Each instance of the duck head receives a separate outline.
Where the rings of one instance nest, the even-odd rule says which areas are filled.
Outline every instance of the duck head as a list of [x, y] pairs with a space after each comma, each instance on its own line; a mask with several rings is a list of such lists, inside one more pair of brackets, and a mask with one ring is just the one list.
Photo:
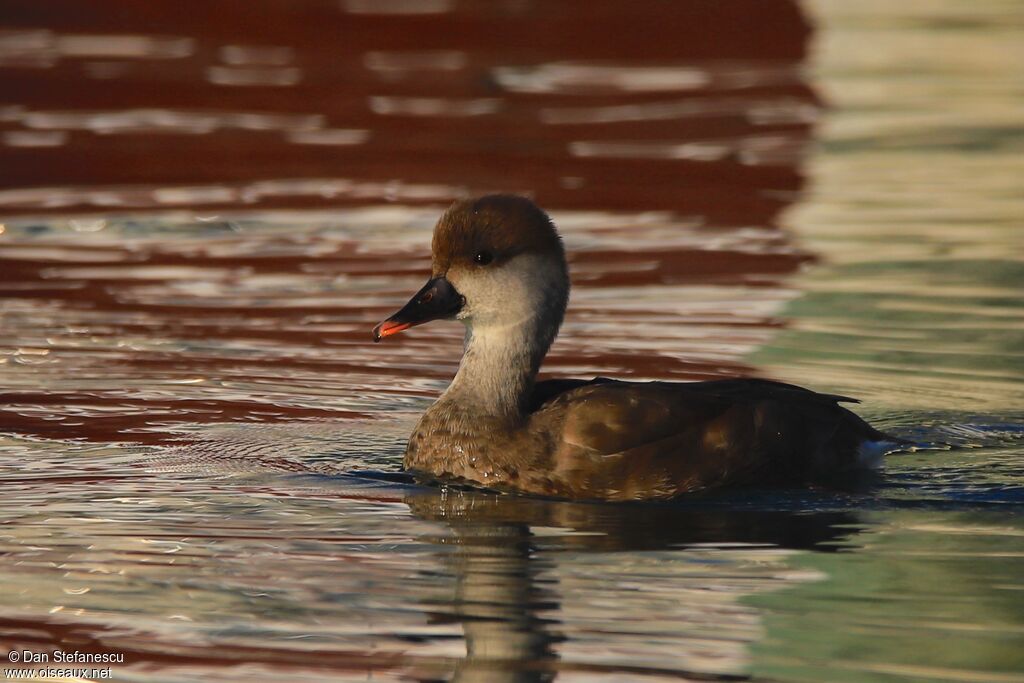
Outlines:
[[469, 337], [527, 330], [544, 353], [556, 334], [568, 301], [569, 279], [562, 242], [549, 217], [529, 199], [511, 195], [491, 195], [454, 203], [440, 218], [433, 232], [431, 279], [400, 310], [376, 326], [373, 331], [374, 340], [378, 341], [414, 326], [438, 319], [456, 319], [465, 323]]

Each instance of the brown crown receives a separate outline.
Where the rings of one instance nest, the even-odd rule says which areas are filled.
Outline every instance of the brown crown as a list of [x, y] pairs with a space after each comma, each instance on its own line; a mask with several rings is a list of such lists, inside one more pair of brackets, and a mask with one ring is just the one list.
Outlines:
[[529, 252], [564, 254], [560, 237], [547, 214], [527, 198], [513, 195], [490, 195], [456, 202], [440, 217], [434, 231], [432, 245], [433, 269], [435, 276], [443, 275], [453, 266], [474, 265], [477, 254], [488, 252], [497, 264], [519, 254]]

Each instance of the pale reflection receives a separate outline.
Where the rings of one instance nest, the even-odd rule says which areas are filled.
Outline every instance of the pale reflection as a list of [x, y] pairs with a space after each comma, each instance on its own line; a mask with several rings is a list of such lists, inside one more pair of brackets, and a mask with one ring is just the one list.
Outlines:
[[[746, 646], [760, 637], [758, 612], [741, 607], [741, 597], [787, 585], [820, 580], [823, 574], [786, 567], [793, 550], [832, 550], [840, 538], [848, 548], [851, 534], [855, 534], [856, 517], [843, 513], [795, 514], [774, 512], [736, 513], [726, 507], [595, 505], [482, 495], [469, 492], [428, 490], [411, 493], [405, 499], [418, 518], [447, 523], [452, 533], [437, 542], [453, 548], [445, 567], [456, 579], [450, 600], [440, 602], [435, 596], [422, 605], [427, 612], [461, 621], [467, 654], [455, 666], [452, 681], [551, 681], [557, 673], [611, 674], [625, 667], [663, 669], [685, 675], [741, 674], [749, 662]], [[670, 549], [677, 553], [619, 572], [640, 584], [648, 574], [652, 585], [636, 585], [630, 602], [644, 601], [648, 592], [670, 602], [648, 604], [645, 621], [629, 628], [635, 641], [626, 656], [607, 651], [589, 653], [582, 633], [567, 641], [560, 625], [562, 618], [578, 625], [599, 617], [591, 611], [602, 601], [602, 590], [590, 585], [579, 559], [592, 554], [605, 570], [617, 564], [623, 551], [655, 553]], [[685, 561], [688, 554], [693, 562], [758, 562], [766, 571], [757, 577], [700, 572]], [[586, 607], [574, 604], [580, 595], [588, 595]], [[669, 637], [672, 643], [668, 652], [658, 644]], [[609, 604], [606, 609], [628, 608]], [[644, 611], [637, 603], [629, 608]]]
[[55, 38], [52, 32], [45, 30], [31, 30], [0, 31], [0, 66], [4, 67], [27, 68], [48, 68], [54, 66], [59, 59], [55, 44]]
[[616, 158], [682, 160], [710, 162], [733, 159], [745, 165], [769, 165], [790, 166], [799, 163], [805, 147], [803, 141], [780, 135], [763, 135], [727, 139], [684, 142], [660, 141], [573, 141], [567, 146], [573, 156], [585, 158]]
[[[59, 208], [76, 206], [150, 208], [157, 206], [196, 206], [206, 204], [254, 204], [274, 198], [346, 198], [389, 202], [410, 201], [450, 202], [467, 194], [468, 190], [462, 187], [419, 183], [358, 181], [344, 178], [289, 178], [260, 181], [235, 186], [203, 185], [154, 187], [145, 185], [88, 187], [36, 187], [20, 189], [0, 190], [0, 208], [16, 209]], [[320, 141], [303, 144], [340, 144]], [[346, 133], [343, 137], [353, 144], [353, 137]]]
[[88, 58], [98, 57], [102, 58], [137, 59], [178, 59], [188, 57], [195, 52], [195, 41], [190, 38], [118, 35], [56, 35], [54, 43], [55, 49], [63, 57]]
[[455, 0], [340, 0], [341, 9], [345, 12], [354, 14], [405, 15], [419, 15], [440, 14], [451, 12], [455, 7]]
[[347, 146], [363, 144], [371, 138], [371, 131], [364, 129], [316, 129], [312, 130], [286, 131], [285, 135], [288, 141], [295, 144], [308, 145]]
[[283, 87], [297, 85], [302, 79], [302, 70], [295, 67], [249, 67], [213, 66], [208, 68], [206, 72], [208, 80], [215, 85], [243, 87], [260, 86], [268, 86]]
[[3, 141], [6, 146], [13, 147], [58, 147], [67, 143], [69, 135], [67, 131], [47, 131], [43, 132], [29, 131], [5, 131], [3, 134]]
[[790, 65], [770, 66], [764, 64], [735, 62], [644, 66], [634, 66], [569, 62], [556, 62], [529, 67], [503, 66], [493, 69], [493, 76], [501, 86], [513, 92], [541, 94], [636, 93], [663, 93], [702, 90], [739, 90], [756, 87], [796, 85], [804, 83], [799, 68]]
[[291, 62], [294, 58], [294, 49], [288, 46], [246, 45], [225, 45], [219, 50], [222, 61], [231, 66], [283, 66]]
[[155, 108], [108, 111], [14, 110], [9, 113], [8, 120], [16, 120], [28, 128], [46, 130], [84, 130], [99, 134], [164, 132], [182, 134], [205, 134], [220, 130], [281, 131], [313, 130], [322, 128], [326, 118], [319, 114], [286, 114], [255, 112], [207, 112], [161, 109]]
[[466, 645], [466, 657], [459, 663], [451, 680], [485, 682], [540, 681], [553, 679], [553, 673], [544, 670], [554, 657], [551, 645], [558, 640], [539, 613], [542, 608], [550, 609], [552, 597], [537, 582], [537, 561], [531, 561], [531, 533], [526, 525], [483, 525], [470, 522], [462, 525], [452, 524], [453, 542], [457, 545], [449, 567], [457, 579], [455, 591], [449, 610], [461, 621]]
[[119, 59], [181, 59], [191, 56], [195, 50], [195, 40], [187, 37], [167, 37], [121, 34], [102, 35], [88, 34], [66, 35], [39, 29], [16, 29], [0, 31], [0, 66], [35, 67], [45, 68], [54, 66], [62, 59], [102, 58]]
[[409, 72], [426, 70], [449, 71], [455, 71], [465, 68], [469, 63], [469, 56], [466, 52], [457, 50], [432, 50], [430, 51], [413, 51], [403, 52], [375, 51], [367, 52], [363, 58], [363, 62], [367, 69], [385, 74], [403, 74]]
[[539, 118], [543, 123], [553, 125], [578, 125], [652, 121], [673, 121], [682, 119], [707, 118], [735, 115], [746, 116], [753, 125], [810, 124], [818, 119], [819, 107], [804, 100], [783, 97], [775, 99], [740, 98], [718, 99], [707, 98], [604, 106], [543, 108], [539, 110]]
[[496, 98], [480, 98], [460, 100], [422, 97], [371, 96], [369, 100], [370, 108], [375, 114], [435, 117], [469, 117], [496, 113], [501, 108], [502, 102]]
[[637, 66], [603, 65], [563, 62], [546, 64], [534, 67], [497, 67], [492, 73], [499, 84], [510, 91], [532, 93], [571, 92], [575, 90], [595, 90], [619, 92], [654, 92], [695, 90], [707, 86], [711, 77], [704, 69], [688, 66]]
[[733, 146], [727, 143], [701, 142], [671, 143], [664, 141], [641, 142], [625, 141], [575, 141], [569, 143], [569, 150], [572, 155], [579, 157], [628, 158], [651, 159], [681, 159], [697, 161], [718, 161], [735, 152]]

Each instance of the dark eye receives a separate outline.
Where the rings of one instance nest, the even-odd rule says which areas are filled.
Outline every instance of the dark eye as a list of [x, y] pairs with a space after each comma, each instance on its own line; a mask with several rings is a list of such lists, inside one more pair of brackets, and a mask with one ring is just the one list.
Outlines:
[[485, 266], [491, 263], [493, 259], [493, 255], [487, 251], [481, 251], [476, 254], [474, 259], [476, 263]]

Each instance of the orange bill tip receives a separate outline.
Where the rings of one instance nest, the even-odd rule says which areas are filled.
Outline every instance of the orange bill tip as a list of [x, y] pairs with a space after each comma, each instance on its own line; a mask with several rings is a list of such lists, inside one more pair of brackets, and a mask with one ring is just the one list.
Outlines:
[[389, 320], [385, 320], [377, 325], [373, 330], [374, 341], [378, 342], [387, 337], [399, 333], [413, 326], [411, 323], [400, 323]]

